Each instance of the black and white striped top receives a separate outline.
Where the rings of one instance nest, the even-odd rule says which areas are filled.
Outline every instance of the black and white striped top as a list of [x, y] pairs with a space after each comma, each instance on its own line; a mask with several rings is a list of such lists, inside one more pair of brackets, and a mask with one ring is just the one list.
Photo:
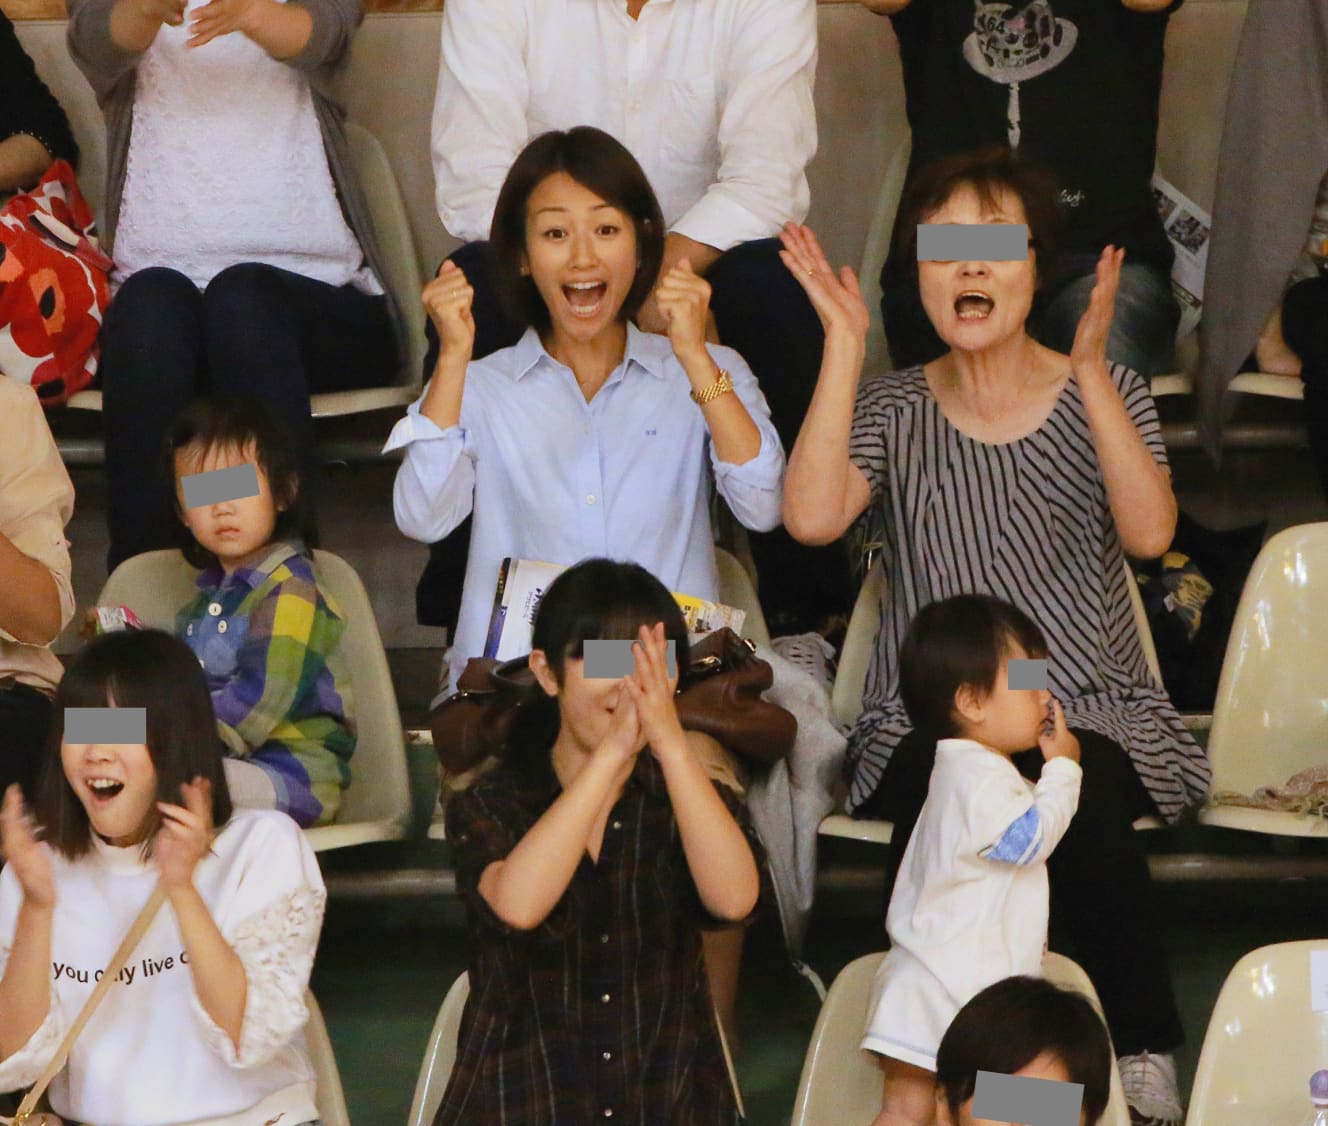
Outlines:
[[[886, 579], [881, 629], [868, 671], [863, 711], [850, 738], [851, 809], [871, 795], [897, 743], [911, 728], [898, 694], [898, 655], [909, 621], [927, 603], [963, 593], [986, 592], [1019, 606], [1039, 624], [1049, 645], [1049, 688], [1064, 706], [1067, 724], [1097, 732], [1125, 748], [1161, 815], [1170, 821], [1209, 792], [1210, 771], [1206, 756], [1188, 733], [1166, 693], [1151, 677], [1134, 622], [1123, 562], [1123, 550], [1112, 516], [1077, 381], [1069, 379], [1050, 415], [1035, 432], [1013, 442], [993, 445], [966, 436], [948, 422], [930, 391], [921, 368], [864, 378], [858, 394], [850, 442], [850, 456], [872, 486], [871, 510], [883, 517], [883, 557]], [[1113, 364], [1112, 376], [1130, 415], [1159, 465], [1167, 462], [1153, 399], [1142, 379], [1132, 370]]]

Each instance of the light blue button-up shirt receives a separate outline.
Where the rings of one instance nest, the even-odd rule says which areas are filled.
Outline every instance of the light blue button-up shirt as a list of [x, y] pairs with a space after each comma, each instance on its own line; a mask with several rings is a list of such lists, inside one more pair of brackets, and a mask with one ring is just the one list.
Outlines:
[[474, 510], [473, 528], [456, 637], [449, 656], [451, 687], [468, 659], [483, 651], [501, 561], [508, 556], [570, 565], [593, 555], [632, 560], [647, 568], [672, 590], [707, 599], [718, 599], [718, 579], [709, 514], [711, 479], [742, 525], [763, 532], [780, 524], [785, 458], [764, 398], [747, 364], [731, 349], [709, 346], [716, 363], [729, 371], [736, 391], [762, 434], [759, 454], [741, 466], [718, 460], [701, 410], [690, 398], [690, 384], [666, 337], [644, 333], [629, 324], [625, 359], [588, 403], [569, 368], [550, 357], [532, 328], [512, 347], [469, 364], [458, 426], [443, 430], [419, 412], [423, 396], [395, 426], [383, 452], [406, 448], [394, 485], [394, 517], [403, 534], [428, 544], [442, 539]]

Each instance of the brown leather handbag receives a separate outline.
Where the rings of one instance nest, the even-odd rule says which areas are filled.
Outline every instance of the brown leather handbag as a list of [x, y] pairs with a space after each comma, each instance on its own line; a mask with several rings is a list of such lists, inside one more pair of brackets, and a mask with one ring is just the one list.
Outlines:
[[[676, 705], [683, 728], [708, 733], [727, 749], [759, 765], [769, 765], [785, 757], [793, 747], [797, 731], [796, 718], [788, 710], [761, 697], [774, 681], [771, 665], [755, 655], [755, 646], [726, 627], [709, 635], [692, 648], [689, 666], [681, 678]], [[469, 771], [491, 757], [501, 754], [518, 713], [536, 683], [525, 656], [504, 662], [472, 657], [458, 680], [458, 690], [433, 709], [430, 719], [435, 748], [444, 769], [453, 774]]]

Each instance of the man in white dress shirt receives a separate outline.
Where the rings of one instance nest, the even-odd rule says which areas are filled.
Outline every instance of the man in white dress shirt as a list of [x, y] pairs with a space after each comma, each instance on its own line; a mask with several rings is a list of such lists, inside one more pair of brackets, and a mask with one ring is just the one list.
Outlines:
[[[713, 286], [711, 305], [719, 338], [742, 354], [756, 375], [784, 446], [791, 449], [814, 388], [824, 337], [813, 309], [778, 257], [778, 233], [784, 222], [804, 220], [810, 200], [805, 171], [817, 142], [812, 90], [817, 50], [816, 0], [449, 0], [444, 9], [440, 71], [432, 128], [437, 207], [445, 228], [466, 244], [452, 256], [475, 288], [476, 358], [514, 344], [520, 335], [499, 306], [486, 242], [498, 193], [512, 162], [529, 140], [542, 132], [589, 123], [617, 137], [638, 159], [658, 195], [669, 232], [661, 278], [685, 255]], [[765, 609], [775, 633], [807, 629], [848, 608], [852, 597], [846, 553], [840, 545], [811, 549], [796, 543], [781, 529], [752, 537]], [[469, 530], [467, 524], [434, 548], [420, 588], [420, 620], [448, 626], [455, 622]], [[637, 317], [641, 328], [665, 333], [666, 327], [652, 296]], [[436, 340], [431, 331], [426, 375], [433, 370]]]

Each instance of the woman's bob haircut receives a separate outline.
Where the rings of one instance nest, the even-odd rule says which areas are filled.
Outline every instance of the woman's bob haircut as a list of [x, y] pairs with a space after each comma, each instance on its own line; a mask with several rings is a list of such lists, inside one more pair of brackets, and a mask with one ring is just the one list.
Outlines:
[[[147, 748], [157, 776], [157, 800], [180, 805], [182, 784], [200, 777], [210, 782], [214, 825], [219, 828], [232, 817], [232, 804], [223, 769], [221, 746], [208, 687], [197, 659], [184, 642], [159, 630], [114, 632], [95, 639], [75, 655], [56, 690], [53, 716], [34, 813], [47, 842], [68, 859], [77, 859], [92, 848], [92, 829], [87, 813], [65, 777], [61, 756], [65, 708], [145, 708]], [[145, 851], [149, 852], [162, 819], [155, 806], [149, 810]]]
[[[641, 627], [663, 622], [666, 641], [674, 642], [678, 672], [686, 671], [690, 657], [688, 627], [675, 599], [660, 580], [639, 564], [592, 557], [566, 570], [552, 582], [540, 601], [533, 624], [532, 649], [543, 651], [557, 684], [564, 685], [568, 660], [582, 660], [586, 640], [635, 640]], [[549, 753], [558, 735], [562, 718], [557, 700], [549, 697], [536, 685], [523, 703], [508, 742], [506, 760], [514, 769], [549, 781], [553, 777]]]
[[566, 131], [549, 131], [534, 138], [515, 160], [503, 184], [495, 208], [490, 237], [499, 292], [510, 317], [522, 327], [533, 326], [542, 333], [550, 327], [550, 314], [532, 278], [523, 272], [527, 262], [528, 202], [534, 191], [548, 177], [560, 171], [630, 217], [635, 230], [638, 266], [634, 282], [618, 314], [619, 321], [633, 320], [653, 288], [663, 260], [665, 240], [664, 221], [657, 198], [638, 162], [619, 141], [595, 127], [582, 126]]
[[959, 1011], [946, 1031], [937, 1051], [936, 1083], [953, 1119], [957, 1121], [962, 1105], [973, 1097], [979, 1070], [1012, 1076], [1045, 1053], [1056, 1057], [1064, 1066], [1070, 1083], [1083, 1084], [1082, 1113], [1089, 1126], [1098, 1124], [1109, 1102], [1111, 1071], [1114, 1065], [1107, 1029], [1088, 998], [1039, 978], [1017, 976], [1004, 979], [979, 992]]
[[923, 166], [916, 174], [901, 199], [890, 256], [917, 279], [917, 225], [925, 223], [962, 188], [972, 188], [984, 209], [996, 209], [1003, 194], [1011, 194], [1020, 202], [1029, 231], [1031, 251], [1035, 251], [1035, 298], [1041, 296], [1056, 273], [1058, 234], [1063, 221], [1058, 185], [1050, 171], [1025, 161], [1004, 146], [987, 146], [956, 153]]

